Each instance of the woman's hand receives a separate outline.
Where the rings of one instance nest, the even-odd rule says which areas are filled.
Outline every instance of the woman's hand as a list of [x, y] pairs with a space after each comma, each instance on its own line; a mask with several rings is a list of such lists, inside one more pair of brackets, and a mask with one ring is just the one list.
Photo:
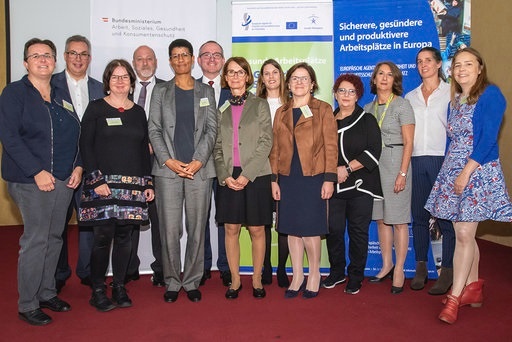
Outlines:
[[396, 178], [394, 188], [394, 192], [398, 194], [400, 192], [404, 190], [406, 185], [406, 177], [399, 174], [398, 174]]
[[337, 169], [337, 173], [338, 183], [343, 183], [347, 180], [348, 176], [349, 176], [345, 166], [338, 166]]
[[232, 177], [229, 177], [225, 179], [225, 183], [229, 188], [233, 190], [238, 191], [243, 189], [236, 180]]
[[54, 190], [55, 179], [52, 174], [44, 170], [43, 170], [34, 176], [34, 178], [35, 182], [38, 187], [40, 191], [44, 191], [48, 192]]
[[80, 183], [82, 179], [83, 168], [79, 166], [73, 170], [68, 182], [67, 187], [72, 189], [76, 189]]
[[275, 201], [280, 201], [280, 187], [278, 183], [276, 182], [271, 182], [272, 192], [272, 196]]
[[150, 202], [153, 201], [154, 197], [155, 197], [154, 194], [154, 190], [152, 189], [147, 189], [143, 191], [145, 192], [144, 193], [146, 200], [146, 202]]
[[469, 181], [469, 176], [466, 172], [462, 171], [457, 177], [454, 182], [454, 191], [456, 195], [461, 195], [466, 187]]
[[107, 196], [111, 195], [111, 191], [108, 185], [107, 184], [103, 184], [95, 188], [94, 189], [95, 193], [103, 197], [107, 197]]
[[249, 179], [242, 175], [241, 175], [235, 180], [242, 189], [245, 188], [249, 181]]
[[326, 200], [332, 197], [334, 191], [334, 187], [333, 182], [325, 181], [324, 181], [322, 186], [321, 193], [321, 198], [325, 200]]

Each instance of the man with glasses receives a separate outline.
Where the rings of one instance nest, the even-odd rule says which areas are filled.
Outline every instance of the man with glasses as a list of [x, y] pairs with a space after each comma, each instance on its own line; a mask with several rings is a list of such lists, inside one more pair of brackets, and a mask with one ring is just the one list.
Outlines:
[[[199, 79], [202, 83], [207, 84], [214, 89], [217, 109], [228, 99], [230, 93], [229, 88], [221, 88], [221, 77], [220, 73], [224, 65], [225, 60], [222, 46], [216, 42], [211, 40], [202, 44], [199, 50], [199, 55], [197, 59], [198, 64], [202, 70], [203, 76]], [[217, 265], [224, 286], [231, 286], [231, 274], [229, 270], [225, 248], [225, 236], [224, 225], [218, 226], [218, 254]], [[208, 210], [208, 218], [206, 223], [205, 236], [205, 248], [204, 271], [201, 282], [203, 286], [207, 279], [211, 278], [212, 256], [212, 252], [210, 238], [210, 210]], [[217, 181], [215, 177], [213, 187], [214, 194], [216, 193]]]
[[[86, 37], [79, 35], [75, 35], [68, 38], [65, 45], [64, 58], [66, 65], [65, 70], [53, 76], [51, 82], [54, 87], [60, 90], [63, 98], [56, 100], [63, 103], [67, 110], [75, 112], [80, 120], [81, 120], [87, 106], [90, 101], [104, 97], [103, 88], [102, 83], [87, 75], [87, 70], [91, 60], [91, 46], [89, 41]], [[64, 286], [67, 280], [71, 275], [71, 269], [68, 262], [68, 254], [67, 231], [68, 223], [72, 216], [73, 212], [73, 208], [77, 208], [80, 202], [81, 186], [76, 189], [68, 209], [65, 228], [62, 236], [63, 240], [63, 244], [59, 259], [55, 276], [57, 292], [59, 293]], [[91, 287], [90, 270], [90, 260], [93, 243], [93, 233], [90, 228], [80, 227], [79, 232], [79, 252], [76, 273], [81, 280], [81, 284]]]
[[[155, 73], [157, 68], [157, 59], [154, 50], [148, 46], [143, 45], [136, 48], [133, 54], [132, 64], [137, 77], [133, 94], [128, 97], [140, 106], [144, 108], [147, 118], [149, 117], [150, 101], [152, 92], [156, 84], [165, 82], [163, 80], [155, 77]], [[151, 279], [154, 286], [161, 287], [165, 285], [163, 274], [161, 250], [161, 240], [159, 230], [159, 224], [155, 200], [148, 203], [148, 209], [150, 222], [152, 251], [155, 260], [150, 266], [153, 271], [153, 275]], [[130, 281], [139, 279], [139, 272], [140, 260], [138, 256], [138, 250], [140, 235], [140, 229], [133, 229], [132, 236], [132, 251], [128, 268], [126, 273], [125, 284]], [[151, 164], [153, 164], [154, 157], [151, 149]]]

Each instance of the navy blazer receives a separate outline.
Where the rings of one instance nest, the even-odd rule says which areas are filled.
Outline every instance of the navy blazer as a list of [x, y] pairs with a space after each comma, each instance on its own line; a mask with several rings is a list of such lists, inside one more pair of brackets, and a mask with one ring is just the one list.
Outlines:
[[[71, 104], [73, 104], [69, 90], [66, 77], [65, 70], [53, 75], [51, 81], [52, 86], [60, 90], [58, 94], [62, 94], [60, 98], [56, 97], [57, 102], [62, 104], [64, 100]], [[103, 90], [103, 84], [95, 79], [89, 76], [88, 79], [88, 88], [89, 102], [94, 100], [104, 98], [105, 94]]]

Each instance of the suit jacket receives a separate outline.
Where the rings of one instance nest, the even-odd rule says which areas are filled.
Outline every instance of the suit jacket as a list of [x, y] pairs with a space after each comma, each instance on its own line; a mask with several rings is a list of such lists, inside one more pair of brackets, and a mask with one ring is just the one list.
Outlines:
[[[254, 181], [256, 177], [271, 174], [269, 159], [269, 154], [272, 147], [272, 124], [269, 106], [267, 101], [249, 93], [244, 105], [243, 111], [239, 123], [239, 144], [240, 160], [242, 171], [241, 175], [247, 177], [250, 181]], [[219, 111], [219, 125], [217, 139], [214, 150], [215, 166], [218, 180], [220, 185], [225, 185], [225, 179], [232, 176], [233, 168], [233, 126], [231, 105], [222, 112]]]
[[337, 128], [332, 109], [328, 103], [311, 97], [308, 105], [313, 115], [307, 119], [302, 114], [294, 128], [292, 107], [289, 103], [282, 106], [276, 112], [273, 128], [274, 142], [270, 156], [273, 177], [273, 181], [277, 180], [278, 174], [289, 175], [294, 149], [294, 139], [297, 145], [298, 153], [304, 176], [312, 176], [324, 173], [326, 181], [337, 182], [337, 163], [338, 159], [337, 136]]
[[[176, 123], [175, 82], [175, 78], [166, 82], [156, 84], [151, 97], [151, 104], [148, 125], [150, 141], [155, 155], [156, 161], [153, 165], [153, 175], [162, 177], [175, 178], [177, 175], [163, 164], [170, 159], [176, 159], [174, 135]], [[196, 80], [194, 86], [194, 117], [195, 121], [194, 144], [195, 149], [193, 159], [202, 162], [202, 167], [198, 172], [199, 176], [204, 180], [215, 177], [215, 170], [212, 155], [212, 153], [217, 133], [217, 123], [214, 92], [212, 88]], [[208, 105], [201, 105], [201, 99], [208, 99]]]
[[[59, 94], [63, 94], [58, 99], [56, 95], [56, 101], [62, 104], [62, 100], [64, 100], [71, 104], [73, 103], [71, 97], [68, 86], [66, 77], [65, 70], [53, 75], [51, 81], [52, 86], [60, 90]], [[105, 96], [103, 86], [103, 84], [95, 79], [89, 76], [87, 84], [88, 88], [89, 102], [94, 100], [103, 98]]]

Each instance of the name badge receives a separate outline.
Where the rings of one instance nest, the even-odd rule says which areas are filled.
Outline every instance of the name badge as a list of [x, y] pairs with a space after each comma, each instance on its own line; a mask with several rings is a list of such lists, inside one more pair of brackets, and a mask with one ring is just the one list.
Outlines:
[[75, 112], [74, 111], [73, 105], [65, 100], [63, 100], [63, 107], [67, 110], [71, 112]]
[[122, 121], [121, 118], [106, 118], [107, 125], [110, 126], [120, 126], [122, 125]]
[[229, 101], [227, 100], [226, 100], [223, 105], [219, 108], [220, 112], [223, 113], [230, 105]]
[[300, 109], [305, 118], [309, 118], [313, 116], [313, 114], [311, 110], [308, 105], [306, 105], [301, 107], [300, 108]]
[[200, 101], [200, 107], [206, 107], [210, 105], [209, 100], [208, 98], [201, 98]]

